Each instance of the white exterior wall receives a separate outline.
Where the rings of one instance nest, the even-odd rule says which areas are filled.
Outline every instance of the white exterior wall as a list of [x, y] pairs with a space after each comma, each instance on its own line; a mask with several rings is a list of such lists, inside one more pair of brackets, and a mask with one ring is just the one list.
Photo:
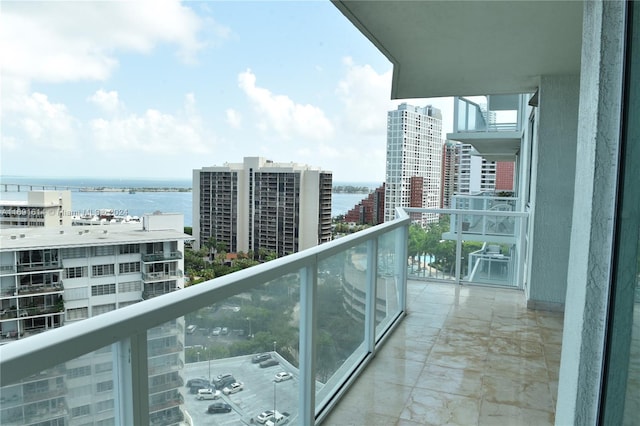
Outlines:
[[575, 177], [578, 118], [579, 77], [575, 75], [568, 76], [542, 76], [539, 92], [539, 105], [537, 119], [537, 137], [534, 143], [536, 154], [532, 169], [532, 186], [531, 203], [534, 207], [529, 222], [529, 276], [527, 290], [528, 306], [534, 308], [561, 309], [565, 302], [566, 284], [570, 244], [571, 220], [573, 212], [573, 198]]
[[584, 2], [583, 37], [578, 121], [576, 174], [569, 260], [570, 268], [567, 275], [567, 303], [565, 308], [563, 341], [555, 421], [557, 425], [599, 425], [598, 418], [605, 336], [612, 265], [615, 208], [616, 204], [622, 97], [623, 53], [625, 26], [625, 2]]

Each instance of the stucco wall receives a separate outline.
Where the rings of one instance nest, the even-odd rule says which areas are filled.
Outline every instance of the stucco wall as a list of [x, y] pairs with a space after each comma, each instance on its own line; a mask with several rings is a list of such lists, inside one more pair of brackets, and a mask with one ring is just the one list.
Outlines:
[[568, 281], [556, 417], [556, 425], [598, 425], [598, 413], [607, 310], [612, 270], [613, 233], [617, 183], [620, 130], [620, 113], [623, 67], [623, 51], [625, 2], [585, 2], [584, 14], [578, 136], [575, 196], [569, 262]]
[[532, 199], [534, 207], [530, 253], [530, 274], [528, 292], [529, 305], [533, 307], [560, 306], [565, 300], [572, 216], [575, 175], [579, 87], [579, 75], [567, 76], [542, 76], [540, 81], [537, 131], [537, 153], [534, 157], [534, 179]]

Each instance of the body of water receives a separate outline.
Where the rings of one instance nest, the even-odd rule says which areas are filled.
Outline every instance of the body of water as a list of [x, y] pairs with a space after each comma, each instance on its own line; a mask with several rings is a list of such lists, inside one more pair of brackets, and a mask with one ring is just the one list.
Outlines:
[[[0, 199], [5, 200], [27, 201], [28, 185], [34, 185], [33, 190], [42, 189], [43, 185], [50, 189], [54, 186], [59, 187], [67, 187], [71, 189], [72, 208], [73, 212], [95, 212], [101, 209], [112, 209], [121, 215], [140, 216], [157, 211], [165, 213], [183, 213], [185, 226], [191, 226], [193, 222], [192, 217], [192, 192], [140, 192], [130, 193], [126, 190], [121, 192], [80, 192], [79, 188], [92, 187], [123, 188], [161, 188], [165, 187], [178, 188], [191, 188], [192, 181], [183, 179], [152, 180], [148, 179], [108, 179], [86, 178], [35, 178], [6, 176], [0, 179]], [[332, 194], [332, 217], [344, 214], [364, 198], [368, 194], [341, 194]], [[380, 184], [374, 183], [335, 182], [334, 185], [351, 185], [366, 186], [373, 189]], [[25, 185], [16, 193], [15, 184]], [[11, 184], [9, 191], [5, 192], [4, 184]]]

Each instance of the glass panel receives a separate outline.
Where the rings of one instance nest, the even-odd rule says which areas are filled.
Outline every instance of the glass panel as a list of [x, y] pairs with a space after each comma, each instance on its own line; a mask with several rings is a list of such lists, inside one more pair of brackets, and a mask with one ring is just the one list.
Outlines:
[[623, 425], [633, 425], [640, 416], [640, 238], [639, 236], [638, 249], [638, 254], [636, 266], [636, 278], [631, 329], [631, 336], [629, 360], [629, 368], [627, 380], [625, 399]]
[[640, 146], [637, 142], [640, 136], [640, 123], [637, 119], [640, 112], [640, 58], [636, 53], [640, 44], [640, 5], [635, 2], [628, 2], [628, 18], [627, 61], [624, 103], [621, 167], [621, 195], [617, 208], [614, 268], [615, 273], [612, 288], [612, 300], [608, 321], [608, 336], [606, 352], [606, 375], [603, 387], [603, 411], [600, 424], [636, 425], [640, 416], [640, 216], [639, 212], [640, 200], [637, 184], [640, 179], [638, 164], [640, 163]]
[[316, 379], [317, 405], [324, 404], [323, 399], [329, 396], [346, 377], [348, 371], [354, 367], [365, 354], [364, 339], [364, 325], [366, 308], [367, 288], [366, 278], [368, 265], [366, 244], [360, 244], [321, 261], [318, 266], [316, 358]]
[[[215, 421], [223, 421], [229, 424], [248, 424], [264, 411], [274, 409], [282, 413], [288, 413], [292, 419], [297, 416], [298, 410], [299, 297], [300, 279], [298, 274], [289, 274], [259, 286], [248, 292], [235, 295], [185, 316], [183, 336], [185, 344], [184, 384], [180, 390], [184, 395], [184, 408], [194, 424], [209, 424], [213, 420], [207, 412], [209, 406], [214, 403], [228, 404], [231, 409], [230, 413], [222, 413], [227, 407], [222, 405], [219, 414], [215, 414]], [[173, 395], [164, 391], [158, 395], [158, 405], [166, 412]], [[163, 422], [168, 418], [173, 418], [173, 411], [169, 410], [168, 416], [157, 417]], [[197, 392], [201, 389], [213, 389], [202, 396]], [[173, 377], [169, 371], [169, 380]]]
[[467, 129], [466, 123], [467, 117], [467, 103], [462, 99], [458, 99], [457, 104], [457, 131], [466, 131]]
[[114, 383], [111, 348], [108, 346], [102, 349], [66, 362], [55, 367], [44, 370], [25, 379], [16, 384], [0, 388], [0, 425], [47, 424], [55, 425], [79, 424], [96, 419], [107, 420], [114, 420]]
[[432, 223], [423, 228], [417, 224], [413, 224], [409, 230], [409, 236], [408, 253], [409, 255], [408, 266], [409, 277], [413, 279], [443, 279], [450, 280], [455, 279], [456, 246], [455, 241], [444, 239], [450, 228], [449, 223], [449, 219], [451, 215], [441, 215], [438, 223]]
[[399, 286], [401, 269], [404, 267], [403, 262], [396, 255], [398, 243], [402, 233], [402, 229], [397, 229], [378, 238], [378, 245], [376, 283], [376, 305], [375, 309], [376, 321], [376, 342], [378, 339], [402, 308], [400, 299], [402, 290]]

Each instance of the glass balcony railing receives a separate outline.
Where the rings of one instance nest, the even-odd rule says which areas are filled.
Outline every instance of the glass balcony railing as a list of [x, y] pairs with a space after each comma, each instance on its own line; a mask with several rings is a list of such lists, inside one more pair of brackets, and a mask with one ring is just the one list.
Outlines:
[[519, 234], [519, 225], [518, 214], [514, 215], [518, 202], [518, 198], [508, 197], [474, 196], [465, 196], [457, 195], [452, 198], [452, 209], [462, 210], [462, 214], [453, 214], [451, 217], [451, 224], [450, 229], [452, 233], [457, 232], [458, 226], [458, 221], [461, 221], [461, 232], [468, 235], [473, 234], [477, 236], [492, 236], [515, 237]]
[[[309, 425], [321, 421], [371, 360], [375, 352], [403, 316], [406, 304], [407, 240], [410, 218], [402, 212], [399, 219], [310, 249], [80, 321], [11, 343], [0, 347], [0, 393], [16, 403], [0, 408], [3, 423], [25, 423], [24, 395], [42, 395], [36, 402], [44, 406], [55, 402], [65, 407], [64, 423], [80, 422], [84, 415], [117, 424], [177, 425], [181, 422], [204, 425], [213, 421], [207, 407], [214, 401], [196, 399], [198, 386], [215, 386], [222, 391], [234, 381], [242, 383], [243, 392], [226, 391], [224, 399], [233, 409], [223, 417], [230, 424], [251, 424], [261, 412], [272, 410], [287, 413], [289, 424]], [[65, 372], [62, 376], [53, 377], [45, 373], [56, 366]], [[282, 382], [275, 377], [281, 372], [289, 373]], [[43, 370], [42, 380], [32, 381]]]
[[174, 252], [165, 252], [157, 253], [143, 254], [141, 255], [143, 262], [151, 262], [171, 260], [177, 260], [182, 259], [182, 254], [179, 250]]
[[[473, 210], [445, 209], [411, 209], [406, 209], [412, 217], [417, 212], [423, 213], [428, 212], [436, 215], [438, 220], [424, 226], [419, 221], [411, 225], [409, 232], [407, 268], [410, 279], [446, 280], [458, 283], [483, 284], [521, 288], [523, 280], [524, 260], [521, 255], [524, 251], [527, 220], [528, 214], [524, 212], [491, 210]], [[488, 224], [506, 218], [513, 222], [513, 231], [508, 233], [486, 232], [489, 228]], [[486, 230], [481, 232], [476, 229], [468, 229], [460, 219], [474, 218], [482, 223], [480, 228]], [[491, 206], [494, 201], [488, 200], [480, 200], [487, 206]], [[502, 205], [501, 201], [492, 205]]]
[[[454, 133], [479, 132], [514, 132], [522, 130], [522, 117], [524, 109], [523, 96], [519, 95], [505, 95], [503, 96], [491, 96], [481, 97], [478, 103], [463, 97], [458, 97], [454, 98]], [[493, 101], [501, 104], [500, 108], [492, 109], [492, 98], [500, 98], [499, 102]], [[505, 98], [510, 106], [505, 107]]]

